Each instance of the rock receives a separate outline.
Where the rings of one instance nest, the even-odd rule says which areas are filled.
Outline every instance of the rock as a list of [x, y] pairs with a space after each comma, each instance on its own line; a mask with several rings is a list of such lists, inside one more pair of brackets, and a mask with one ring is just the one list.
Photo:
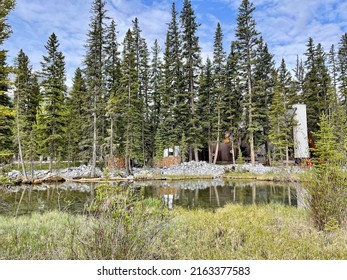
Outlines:
[[21, 172], [16, 170], [13, 170], [7, 173], [7, 177], [11, 180], [17, 180], [22, 178], [22, 174]]

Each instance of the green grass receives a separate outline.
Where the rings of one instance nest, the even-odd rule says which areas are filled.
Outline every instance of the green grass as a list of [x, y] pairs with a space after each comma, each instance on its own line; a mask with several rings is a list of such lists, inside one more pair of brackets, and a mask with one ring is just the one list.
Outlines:
[[146, 175], [135, 175], [135, 177], [134, 178], [138, 180], [180, 180], [199, 179], [212, 179], [215, 177], [212, 175], [206, 174], [208, 175], [202, 174], [189, 174], [169, 175], [164, 175], [158, 174], [150, 175], [144, 174]]
[[[277, 205], [248, 206], [234, 205], [229, 205], [218, 210], [214, 213], [201, 210], [190, 211], [182, 210], [177, 216], [171, 231], [165, 239], [165, 253], [169, 252], [164, 258], [189, 259], [279, 259], [347, 259], [347, 233], [343, 230], [331, 233], [324, 233], [316, 231], [311, 224], [307, 213], [303, 210]], [[176, 253], [172, 257], [172, 252]]]
[[301, 180], [299, 179], [302, 179], [299, 174], [291, 173], [271, 173], [259, 174], [248, 172], [234, 172], [230, 173], [226, 173], [222, 175], [222, 178], [227, 179], [236, 179], [253, 180], [266, 181], [287, 182], [297, 182]]
[[[347, 259], [347, 235], [346, 228], [332, 232], [319, 232], [313, 226], [306, 211], [279, 205], [246, 206], [236, 205], [228, 205], [215, 211], [205, 210], [186, 210], [179, 207], [170, 213], [171, 218], [159, 227], [152, 225], [159, 225], [157, 220], [147, 219], [143, 226], [133, 225], [132, 220], [127, 221], [129, 232], [120, 239], [115, 239], [115, 231], [114, 222], [110, 219], [96, 219], [92, 216], [77, 216], [59, 212], [22, 216], [18, 218], [0, 216], [0, 259], [94, 259], [103, 258], [96, 253], [106, 247], [111, 247], [121, 239], [120, 247], [125, 246], [128, 255], [117, 255], [117, 258], [138, 259], [263, 259], [293, 260], [298, 259]], [[138, 240], [143, 236], [151, 240], [145, 251], [132, 242]], [[157, 204], [153, 202], [147, 205], [151, 211], [158, 211]], [[155, 213], [154, 218], [160, 216]], [[151, 233], [148, 229], [156, 231]]]
[[[61, 161], [63, 162], [53, 162], [52, 165], [52, 169], [65, 169], [69, 167], [78, 167], [83, 163], [79, 162], [71, 162], [69, 163], [65, 161]], [[34, 166], [34, 170], [49, 170], [49, 164], [48, 162], [44, 162], [40, 163], [36, 161], [35, 160]], [[17, 163], [12, 163], [10, 167], [7, 169], [11, 170], [15, 170], [22, 171], [22, 167], [20, 165], [19, 167]], [[25, 162], [25, 167], [27, 172], [29, 172], [31, 170], [31, 166], [29, 162]]]

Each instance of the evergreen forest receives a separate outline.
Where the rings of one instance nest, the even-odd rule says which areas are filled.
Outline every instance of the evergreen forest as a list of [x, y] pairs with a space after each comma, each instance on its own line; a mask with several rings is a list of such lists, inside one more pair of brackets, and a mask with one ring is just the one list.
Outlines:
[[[254, 165], [259, 154], [263, 155], [267, 164], [286, 163], [293, 157], [292, 127], [293, 123], [292, 105], [298, 103], [307, 104], [308, 129], [314, 138], [318, 135], [320, 119], [322, 115], [332, 133], [332, 139], [338, 140], [335, 149], [347, 155], [347, 34], [342, 34], [339, 43], [326, 50], [312, 38], [307, 38], [306, 51], [302, 59], [298, 55], [295, 69], [287, 69], [285, 58], [277, 64], [258, 28], [254, 16], [255, 6], [250, 0], [242, 0], [236, 16], [235, 40], [228, 46], [223, 46], [224, 36], [222, 26], [217, 24], [213, 37], [213, 56], [203, 61], [197, 32], [200, 26], [190, 0], [184, 0], [182, 10], [178, 12], [174, 2], [171, 7], [171, 19], [167, 24], [167, 31], [164, 46], [160, 46], [157, 39], [152, 46], [148, 46], [142, 34], [141, 24], [136, 17], [123, 38], [119, 38], [116, 19], [109, 18], [105, 0], [94, 0], [91, 7], [89, 29], [86, 35], [84, 59], [75, 71], [72, 89], [66, 86], [65, 54], [60, 50], [59, 38], [53, 32], [47, 40], [40, 71], [34, 71], [28, 56], [22, 49], [18, 54], [12, 67], [6, 61], [7, 51], [1, 48], [12, 32], [7, 20], [9, 14], [15, 7], [15, 0], [2, 0], [0, 5], [0, 161], [4, 162], [15, 156], [22, 165], [25, 174], [24, 163], [32, 164], [40, 158], [49, 159], [51, 169], [53, 161], [82, 162], [94, 167], [121, 158], [129, 175], [133, 166], [152, 166], [162, 159], [164, 149], [179, 147], [181, 161], [202, 160], [217, 162], [212, 152], [228, 136], [232, 147], [232, 162], [242, 162], [247, 159]], [[13, 99], [9, 94], [12, 90]]]

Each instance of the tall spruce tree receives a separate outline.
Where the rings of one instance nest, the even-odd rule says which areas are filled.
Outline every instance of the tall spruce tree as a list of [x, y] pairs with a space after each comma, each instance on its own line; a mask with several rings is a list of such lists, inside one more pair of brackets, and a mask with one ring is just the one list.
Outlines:
[[339, 43], [338, 54], [338, 76], [339, 88], [341, 96], [346, 107], [347, 109], [347, 33], [345, 33], [341, 38]]
[[86, 94], [87, 92], [86, 83], [81, 69], [77, 68], [74, 75], [72, 88], [69, 94], [69, 97], [66, 103], [67, 103], [68, 118], [69, 120], [67, 128], [67, 147], [68, 153], [67, 158], [69, 162], [82, 161], [88, 161], [89, 157], [88, 151], [89, 149], [87, 140], [84, 132], [86, 120], [87, 112], [88, 101], [86, 100], [87, 96]]
[[15, 0], [4, 0], [0, 2], [0, 154], [8, 155], [9, 153], [13, 151], [12, 142], [12, 135], [13, 113], [11, 106], [12, 106], [10, 99], [7, 93], [6, 93], [9, 88], [8, 74], [10, 70], [6, 63], [6, 50], [1, 48], [5, 40], [9, 38], [10, 34], [12, 33], [11, 26], [7, 22], [7, 18], [9, 14], [15, 6]]
[[317, 131], [318, 129], [319, 116], [324, 112], [327, 113], [328, 107], [328, 93], [330, 85], [330, 79], [328, 71], [326, 64], [326, 60], [325, 53], [320, 43], [316, 47], [312, 38], [309, 38], [307, 46], [307, 50], [305, 54], [307, 58], [305, 62], [306, 72], [304, 83], [304, 91], [303, 100], [307, 107], [308, 127], [309, 131]]
[[282, 58], [280, 66], [278, 70], [278, 79], [281, 89], [285, 94], [285, 101], [287, 105], [286, 110], [291, 108], [292, 105], [298, 103], [298, 98], [299, 100], [298, 94], [294, 86], [293, 85], [293, 80], [292, 76], [290, 72], [287, 68], [285, 60]]
[[273, 96], [269, 111], [269, 140], [273, 147], [272, 150], [272, 159], [275, 161], [282, 160], [287, 166], [289, 163], [289, 148], [292, 147], [293, 140], [292, 139], [293, 115], [291, 109], [293, 104], [296, 103], [295, 95], [293, 90], [290, 72], [287, 69], [283, 58], [281, 64], [278, 70], [273, 72], [273, 81], [274, 85], [273, 90]]
[[258, 147], [260, 143], [265, 145], [265, 163], [270, 165], [270, 154], [268, 138], [269, 126], [269, 122], [268, 111], [272, 100], [273, 90], [273, 79], [274, 65], [273, 56], [269, 53], [267, 44], [263, 40], [261, 37], [260, 39], [257, 51], [258, 52], [256, 61], [254, 77], [254, 86], [255, 94], [253, 99], [255, 107], [253, 117], [254, 127], [259, 126], [255, 131], [255, 142]]
[[88, 107], [88, 122], [89, 126], [86, 130], [90, 139], [91, 171], [91, 176], [95, 177], [95, 170], [97, 159], [103, 159], [102, 141], [106, 133], [106, 126], [107, 124], [105, 116], [106, 102], [106, 98], [104, 68], [104, 53], [107, 12], [105, 8], [106, 2], [103, 0], [94, 0], [91, 9], [91, 20], [89, 25], [90, 29], [87, 35], [87, 45], [86, 43], [87, 52], [84, 60], [85, 66], [84, 72], [85, 72], [87, 84], [87, 92], [90, 103]]
[[208, 58], [201, 72], [199, 84], [199, 99], [197, 113], [199, 117], [199, 123], [202, 129], [200, 137], [200, 142], [203, 146], [208, 147], [208, 153], [209, 151], [208, 159], [209, 163], [212, 163], [212, 145], [215, 140], [215, 136], [213, 133], [213, 128], [215, 124], [213, 116], [215, 115], [215, 105], [216, 99], [214, 95], [214, 91], [213, 68], [211, 60]]
[[303, 103], [304, 95], [304, 86], [305, 74], [305, 70], [303, 62], [300, 58], [299, 60], [299, 56], [297, 56], [296, 65], [295, 69], [294, 70], [293, 69], [294, 73], [293, 87], [297, 94], [297, 102], [299, 102]]
[[230, 52], [227, 59], [226, 71], [227, 75], [225, 103], [226, 107], [225, 111], [226, 113], [224, 122], [231, 134], [230, 139], [232, 146], [232, 153], [233, 163], [235, 163], [236, 155], [235, 151], [234, 144], [237, 144], [237, 149], [240, 160], [242, 158], [241, 151], [241, 140], [243, 136], [244, 132], [240, 125], [244, 122], [243, 103], [243, 95], [245, 84], [246, 83], [242, 83], [242, 79], [239, 74], [241, 72], [240, 67], [239, 58], [240, 54], [237, 49], [237, 43], [233, 41], [230, 48]]
[[64, 139], [66, 128], [66, 108], [65, 103], [66, 87], [65, 82], [66, 78], [65, 69], [65, 59], [63, 53], [59, 49], [60, 44], [56, 35], [52, 33], [45, 46], [48, 55], [43, 56], [43, 60], [41, 63], [42, 68], [41, 72], [43, 89], [41, 106], [39, 116], [39, 121], [37, 125], [38, 130], [37, 133], [41, 154], [49, 156], [50, 160], [49, 170], [52, 170], [52, 160], [61, 160], [65, 152], [65, 139]]
[[334, 44], [332, 44], [330, 50], [328, 54], [328, 66], [334, 92], [337, 92], [338, 86], [338, 59], [336, 50]]
[[201, 63], [201, 59], [200, 55], [201, 51], [199, 44], [199, 37], [197, 36], [197, 32], [199, 25], [196, 21], [196, 17], [190, 0], [184, 0], [183, 7], [180, 16], [182, 32], [182, 50], [183, 72], [184, 77], [183, 82], [183, 90], [177, 97], [177, 106], [178, 124], [177, 124], [180, 133], [187, 133], [187, 141], [189, 145], [190, 153], [189, 159], [192, 160], [192, 153], [194, 150], [194, 156], [195, 160], [198, 160], [198, 153], [199, 145], [197, 140], [201, 131], [198, 122], [198, 118], [196, 112], [196, 102], [198, 84], [198, 80], [200, 72]]
[[136, 17], [133, 22], [133, 34], [135, 50], [135, 59], [136, 69], [138, 73], [138, 93], [139, 97], [142, 102], [142, 127], [141, 125], [142, 143], [141, 145], [142, 149], [142, 155], [141, 164], [146, 165], [150, 158], [151, 154], [149, 150], [151, 146], [151, 135], [149, 118], [150, 114], [149, 86], [149, 53], [146, 41], [141, 35], [142, 30], [139, 25], [139, 21]]
[[244, 103], [246, 110], [246, 118], [247, 134], [249, 145], [250, 156], [252, 165], [255, 165], [255, 132], [259, 130], [259, 124], [254, 120], [255, 108], [254, 98], [256, 93], [254, 87], [254, 69], [256, 62], [257, 54], [257, 50], [259, 42], [259, 33], [256, 29], [256, 23], [253, 17], [253, 14], [255, 10], [253, 3], [247, 0], [243, 0], [239, 8], [237, 19], [236, 36], [236, 42], [239, 55], [239, 60], [238, 58], [239, 66], [241, 71], [240, 74], [244, 81], [247, 89], [244, 93], [245, 96]]
[[118, 33], [116, 29], [116, 24], [114, 20], [112, 20], [110, 25], [107, 28], [105, 45], [104, 49], [105, 55], [105, 59], [104, 66], [105, 70], [106, 96], [107, 104], [106, 111], [110, 123], [109, 127], [107, 140], [107, 144], [109, 151], [109, 158], [112, 162], [114, 160], [115, 150], [116, 145], [115, 141], [116, 135], [116, 117], [117, 113], [114, 109], [113, 102], [110, 100], [115, 98], [116, 92], [120, 85], [121, 74], [120, 63], [120, 53], [118, 49], [119, 45], [117, 38]]
[[216, 163], [218, 156], [219, 144], [222, 138], [222, 134], [226, 132], [227, 127], [223, 122], [225, 119], [224, 115], [225, 113], [225, 108], [224, 103], [226, 91], [226, 54], [223, 47], [223, 34], [220, 23], [218, 23], [216, 29], [214, 39], [213, 64], [213, 77], [214, 93], [215, 103], [214, 101], [215, 107], [213, 108], [214, 114], [213, 122], [214, 124], [214, 133], [216, 136], [216, 148], [214, 160], [214, 163]]
[[163, 63], [160, 56], [161, 52], [161, 49], [157, 40], [156, 39], [152, 47], [152, 57], [150, 73], [150, 95], [149, 99], [150, 107], [150, 119], [151, 135], [149, 151], [153, 158], [162, 154], [164, 150], [159, 129], [160, 125], [162, 121], [161, 117], [162, 111], [162, 98], [164, 86], [163, 71]]
[[127, 174], [132, 174], [132, 162], [136, 161], [139, 162], [142, 158], [142, 113], [142, 101], [139, 96], [138, 91], [138, 73], [136, 70], [136, 49], [133, 36], [131, 30], [128, 30], [124, 39], [123, 46], [121, 70], [122, 68], [122, 75], [120, 87], [118, 91], [118, 94], [120, 98], [120, 102], [123, 107], [122, 112], [121, 122], [123, 125], [123, 136], [122, 134], [126, 170]]
[[40, 99], [40, 92], [37, 81], [37, 77], [33, 73], [28, 56], [21, 49], [15, 61], [16, 73], [14, 103], [15, 101], [16, 121], [16, 141], [18, 148], [18, 152], [22, 166], [23, 174], [26, 180], [28, 179], [24, 165], [25, 158], [31, 162], [31, 175], [33, 171], [33, 163], [35, 155], [34, 127], [36, 123], [36, 114]]
[[178, 21], [178, 13], [176, 9], [175, 3], [173, 3], [171, 9], [171, 20], [168, 24], [168, 28], [166, 36], [163, 67], [163, 74], [164, 78], [161, 110], [161, 114], [160, 118], [161, 120], [159, 128], [160, 137], [156, 138], [161, 139], [165, 148], [171, 147], [179, 145], [182, 132], [180, 129], [178, 115], [180, 114], [178, 104], [180, 104], [183, 90], [183, 74], [182, 53], [181, 49], [182, 47], [181, 34]]

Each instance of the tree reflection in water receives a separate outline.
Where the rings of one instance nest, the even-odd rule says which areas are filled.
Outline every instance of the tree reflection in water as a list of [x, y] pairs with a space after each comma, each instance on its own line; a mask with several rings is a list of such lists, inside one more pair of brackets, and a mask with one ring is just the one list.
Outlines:
[[[124, 188], [133, 187], [137, 190], [144, 188], [144, 193], [146, 198], [153, 197], [160, 199], [170, 210], [177, 206], [181, 206], [189, 209], [198, 208], [215, 208], [222, 207], [229, 203], [234, 203], [246, 205], [251, 204], [260, 204], [277, 203], [298, 207], [303, 207], [303, 196], [300, 186], [295, 186], [291, 184], [263, 182], [224, 181], [220, 179], [213, 180], [167, 181], [152, 181], [132, 182], [120, 183]], [[54, 210], [65, 211], [72, 213], [86, 213], [93, 203], [97, 184], [88, 184], [65, 183], [56, 185], [42, 185], [33, 187], [29, 186], [14, 187], [9, 189], [0, 189], [0, 214], [5, 214], [15, 216], [29, 214], [32, 212], [42, 212]]]

